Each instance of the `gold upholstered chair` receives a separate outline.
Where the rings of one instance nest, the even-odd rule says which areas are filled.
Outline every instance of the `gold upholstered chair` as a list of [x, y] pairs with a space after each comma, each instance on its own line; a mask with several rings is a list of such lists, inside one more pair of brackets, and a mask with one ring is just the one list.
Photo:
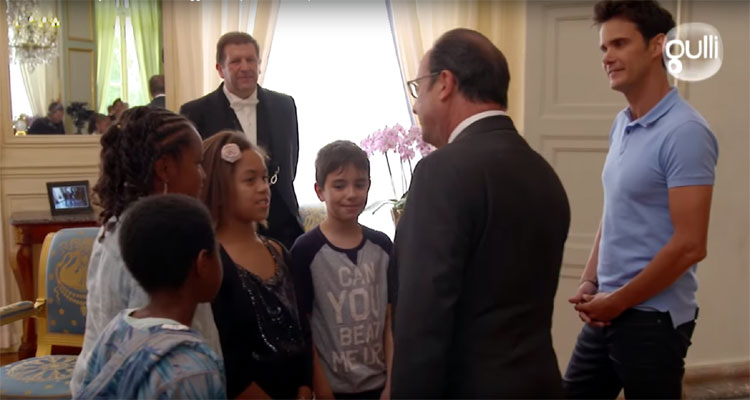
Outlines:
[[94, 241], [98, 233], [98, 227], [65, 229], [47, 235], [43, 243], [38, 276], [37, 294], [38, 298], [35, 303], [28, 301], [18, 303], [0, 308], [0, 325], [31, 317], [36, 318], [37, 344], [36, 357], [18, 361], [0, 368], [0, 398], [70, 398], [69, 384], [77, 356], [69, 355], [51, 355], [52, 346], [82, 347], [85, 326], [87, 288], [86, 283], [89, 260]]

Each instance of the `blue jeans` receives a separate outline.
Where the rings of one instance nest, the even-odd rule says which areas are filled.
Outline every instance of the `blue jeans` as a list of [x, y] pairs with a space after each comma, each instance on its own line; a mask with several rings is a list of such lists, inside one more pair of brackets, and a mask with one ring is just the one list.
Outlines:
[[564, 377], [564, 389], [568, 398], [600, 398], [615, 399], [623, 387], [626, 398], [665, 398], [680, 399], [682, 392], [682, 381], [684, 373], [684, 362], [695, 325], [695, 320], [674, 327], [669, 313], [664, 312], [629, 309], [612, 321], [612, 325], [601, 328], [585, 325], [580, 334]]

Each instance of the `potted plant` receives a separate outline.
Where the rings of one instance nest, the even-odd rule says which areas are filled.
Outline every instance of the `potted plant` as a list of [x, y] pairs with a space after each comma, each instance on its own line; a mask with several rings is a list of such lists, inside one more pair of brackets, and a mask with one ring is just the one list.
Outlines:
[[[424, 157], [434, 150], [434, 147], [424, 142], [422, 138], [421, 129], [416, 125], [407, 130], [403, 128], [399, 123], [391, 127], [386, 126], [374, 132], [361, 141], [360, 145], [370, 157], [379, 153], [385, 157], [393, 193], [393, 198], [376, 201], [365, 209], [374, 213], [384, 206], [391, 205], [391, 213], [395, 224], [397, 225], [407, 199], [408, 190], [413, 170], [412, 161], [416, 156], [417, 150]], [[401, 173], [398, 177], [399, 185], [394, 181], [394, 173], [389, 154], [394, 154], [398, 156], [398, 167]], [[397, 185], [401, 190], [397, 192]]]

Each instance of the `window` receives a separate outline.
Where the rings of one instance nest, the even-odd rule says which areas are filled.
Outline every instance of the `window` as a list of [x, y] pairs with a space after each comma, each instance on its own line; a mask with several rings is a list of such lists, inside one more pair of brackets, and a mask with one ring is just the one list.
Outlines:
[[[293, 96], [297, 105], [300, 137], [300, 153], [295, 188], [300, 205], [320, 203], [314, 191], [315, 174], [314, 163], [318, 151], [322, 146], [335, 140], [344, 139], [357, 143], [376, 130], [399, 123], [407, 129], [412, 125], [408, 102], [405, 94], [385, 2], [304, 2], [282, 1], [279, 11], [267, 67], [261, 69], [265, 76], [263, 86]], [[370, 159], [372, 184], [369, 194], [369, 203], [394, 197], [384, 156], [377, 154]], [[359, 221], [393, 237], [394, 226], [387, 206], [373, 215], [371, 211], [364, 211]], [[395, 185], [400, 186], [400, 170], [396, 157], [391, 157]]]
[[142, 80], [140, 73], [140, 67], [137, 56], [132, 22], [127, 10], [129, 4], [129, 0], [120, 0], [116, 2], [118, 12], [115, 20], [112, 50], [112, 65], [107, 85], [103, 95], [104, 101], [99, 112], [107, 115], [107, 106], [112, 104], [116, 98], [120, 98], [132, 106], [146, 104], [150, 101], [149, 94], [143, 91], [145, 84]]

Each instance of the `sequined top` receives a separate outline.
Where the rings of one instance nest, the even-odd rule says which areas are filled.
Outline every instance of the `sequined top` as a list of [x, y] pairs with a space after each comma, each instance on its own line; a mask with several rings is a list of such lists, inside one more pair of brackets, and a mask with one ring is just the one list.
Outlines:
[[312, 351], [309, 326], [306, 316], [301, 314], [297, 295], [290, 272], [291, 258], [285, 248], [281, 254], [266, 239], [262, 238], [276, 265], [274, 276], [265, 280], [234, 262], [222, 246], [220, 253], [224, 275], [221, 288], [213, 303], [214, 318], [220, 335], [225, 364], [228, 398], [234, 398], [254, 382], [273, 398], [295, 398], [299, 386], [311, 386], [312, 376]]

